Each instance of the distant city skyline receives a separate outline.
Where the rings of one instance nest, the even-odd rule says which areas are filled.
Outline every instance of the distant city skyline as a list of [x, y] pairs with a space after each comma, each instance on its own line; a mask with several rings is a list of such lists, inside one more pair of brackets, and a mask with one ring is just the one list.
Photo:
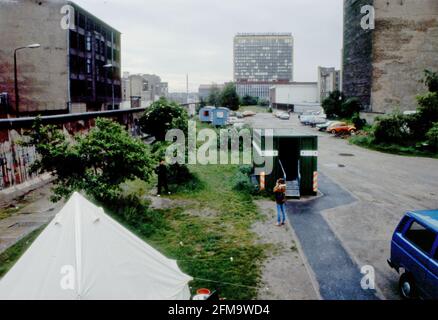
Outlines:
[[187, 0], [183, 1], [173, 0], [150, 1], [138, 0], [73, 0], [75, 2], [122, 32], [122, 71], [133, 73], [145, 73], [156, 74], [169, 84], [169, 92], [186, 92], [186, 74], [189, 74], [189, 92], [196, 92], [200, 84], [221, 83], [233, 80], [233, 37], [239, 32], [285, 32], [292, 33], [295, 45], [294, 60], [295, 64], [294, 77], [295, 81], [317, 81], [317, 67], [322, 66], [340, 68], [341, 58], [343, 13], [342, 0], [275, 0], [268, 3], [261, 0]]

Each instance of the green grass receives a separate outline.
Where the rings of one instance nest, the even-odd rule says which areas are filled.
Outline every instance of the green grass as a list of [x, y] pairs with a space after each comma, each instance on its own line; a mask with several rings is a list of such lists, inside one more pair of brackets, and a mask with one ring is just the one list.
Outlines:
[[[261, 263], [264, 258], [264, 252], [265, 246], [255, 244], [255, 236], [250, 229], [255, 220], [260, 218], [257, 209], [250, 196], [232, 190], [231, 180], [238, 171], [237, 166], [197, 166], [190, 166], [191, 171], [199, 178], [202, 185], [196, 192], [181, 192], [171, 197], [176, 200], [190, 200], [191, 205], [181, 208], [177, 208], [163, 211], [169, 227], [159, 233], [155, 234], [147, 240], [167, 256], [180, 261], [179, 265], [183, 271], [196, 279], [190, 284], [193, 289], [205, 287], [219, 290], [222, 297], [229, 299], [252, 299], [256, 297], [258, 284], [261, 272]], [[203, 216], [201, 212], [209, 212], [208, 216]], [[197, 215], [189, 214], [190, 211], [199, 213]], [[197, 278], [215, 281], [214, 282], [199, 280]]]
[[28, 248], [32, 243], [35, 240], [45, 227], [45, 226], [34, 231], [24, 238], [19, 241], [14, 245], [2, 253], [0, 255], [0, 278], [4, 276], [6, 273], [15, 263], [22, 255]]
[[15, 208], [8, 208], [0, 209], [0, 220], [5, 219], [12, 216], [18, 212], [21, 208], [17, 207], [13, 207]]

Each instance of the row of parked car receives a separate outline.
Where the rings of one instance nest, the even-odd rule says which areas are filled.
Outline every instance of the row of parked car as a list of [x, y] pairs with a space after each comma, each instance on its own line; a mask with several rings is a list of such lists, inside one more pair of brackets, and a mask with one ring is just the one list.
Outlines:
[[331, 121], [327, 120], [327, 116], [321, 111], [319, 112], [312, 112], [304, 113], [299, 116], [300, 122], [304, 125], [308, 125], [314, 127], [316, 127], [319, 131], [331, 133], [337, 135], [354, 134], [357, 130], [355, 126], [347, 124], [346, 122], [338, 121]]

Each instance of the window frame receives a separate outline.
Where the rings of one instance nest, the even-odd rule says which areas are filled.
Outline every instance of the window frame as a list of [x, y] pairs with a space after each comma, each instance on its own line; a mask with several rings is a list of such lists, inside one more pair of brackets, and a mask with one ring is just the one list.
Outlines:
[[[411, 222], [407, 224], [403, 234], [403, 237], [414, 247], [418, 250], [430, 257], [433, 258], [433, 251], [435, 247], [435, 244], [437, 240], [437, 233], [433, 230], [426, 226], [415, 218], [412, 218]], [[408, 237], [408, 233], [412, 228], [416, 223], [417, 225], [422, 227], [423, 228], [427, 231], [432, 232], [435, 236], [435, 238], [432, 243], [431, 247], [428, 252], [426, 251], [422, 248], [410, 238]]]

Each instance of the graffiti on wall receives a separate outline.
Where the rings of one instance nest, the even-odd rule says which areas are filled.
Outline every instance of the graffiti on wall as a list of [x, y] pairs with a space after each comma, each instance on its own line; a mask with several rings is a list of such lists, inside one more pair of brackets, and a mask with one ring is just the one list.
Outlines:
[[35, 177], [35, 173], [31, 173], [31, 167], [36, 158], [36, 154], [35, 147], [31, 146], [29, 147], [20, 145], [18, 142], [20, 138], [19, 134], [16, 131], [12, 130], [8, 132], [8, 140], [0, 142], [0, 190], [23, 183]]

